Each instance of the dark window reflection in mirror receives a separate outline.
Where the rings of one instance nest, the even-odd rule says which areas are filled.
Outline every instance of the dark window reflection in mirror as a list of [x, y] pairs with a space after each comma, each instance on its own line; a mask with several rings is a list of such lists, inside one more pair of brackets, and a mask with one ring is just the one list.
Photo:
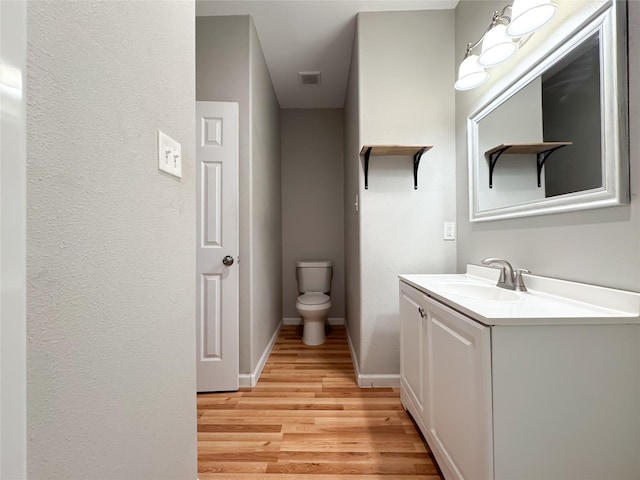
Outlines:
[[560, 62], [542, 74], [543, 136], [545, 142], [568, 141], [574, 143], [553, 153], [545, 164], [545, 196], [550, 197], [602, 187], [601, 136], [600, 83], [600, 59], [599, 36], [596, 34], [585, 41]]

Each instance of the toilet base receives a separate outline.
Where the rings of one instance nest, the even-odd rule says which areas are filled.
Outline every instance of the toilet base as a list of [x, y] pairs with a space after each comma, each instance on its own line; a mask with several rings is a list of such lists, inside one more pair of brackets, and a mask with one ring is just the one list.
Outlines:
[[325, 321], [323, 317], [319, 319], [304, 319], [303, 332], [303, 344], [310, 346], [316, 346], [321, 345], [325, 342], [326, 338], [325, 333]]

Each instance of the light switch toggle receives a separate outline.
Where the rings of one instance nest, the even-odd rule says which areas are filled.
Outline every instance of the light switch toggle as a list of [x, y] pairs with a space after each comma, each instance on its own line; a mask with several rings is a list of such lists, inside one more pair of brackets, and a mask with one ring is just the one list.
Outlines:
[[180, 178], [182, 177], [181, 146], [180, 144], [162, 132], [158, 130], [158, 169], [170, 175]]

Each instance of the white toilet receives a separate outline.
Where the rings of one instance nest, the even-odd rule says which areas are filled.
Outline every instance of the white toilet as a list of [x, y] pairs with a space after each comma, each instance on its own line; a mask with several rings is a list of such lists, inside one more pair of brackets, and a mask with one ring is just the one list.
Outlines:
[[296, 308], [303, 321], [303, 341], [306, 345], [315, 346], [323, 344], [325, 340], [325, 323], [331, 304], [329, 295], [331, 286], [332, 274], [332, 261], [297, 261], [296, 272], [299, 294], [296, 304]]

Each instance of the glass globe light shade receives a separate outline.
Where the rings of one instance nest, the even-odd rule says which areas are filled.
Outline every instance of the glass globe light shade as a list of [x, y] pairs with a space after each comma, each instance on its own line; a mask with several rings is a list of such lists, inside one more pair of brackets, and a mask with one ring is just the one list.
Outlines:
[[479, 65], [486, 67], [491, 67], [499, 64], [509, 59], [518, 49], [518, 45], [506, 36], [506, 25], [502, 24], [497, 24], [486, 33], [482, 42], [482, 50], [478, 60]]
[[469, 90], [477, 87], [485, 82], [488, 78], [488, 74], [478, 63], [478, 55], [469, 55], [464, 59], [459, 68], [458, 79], [453, 86], [457, 90]]
[[549, 0], [514, 0], [511, 13], [511, 21], [506, 30], [507, 37], [518, 38], [533, 33], [550, 21], [557, 13], [558, 7]]

